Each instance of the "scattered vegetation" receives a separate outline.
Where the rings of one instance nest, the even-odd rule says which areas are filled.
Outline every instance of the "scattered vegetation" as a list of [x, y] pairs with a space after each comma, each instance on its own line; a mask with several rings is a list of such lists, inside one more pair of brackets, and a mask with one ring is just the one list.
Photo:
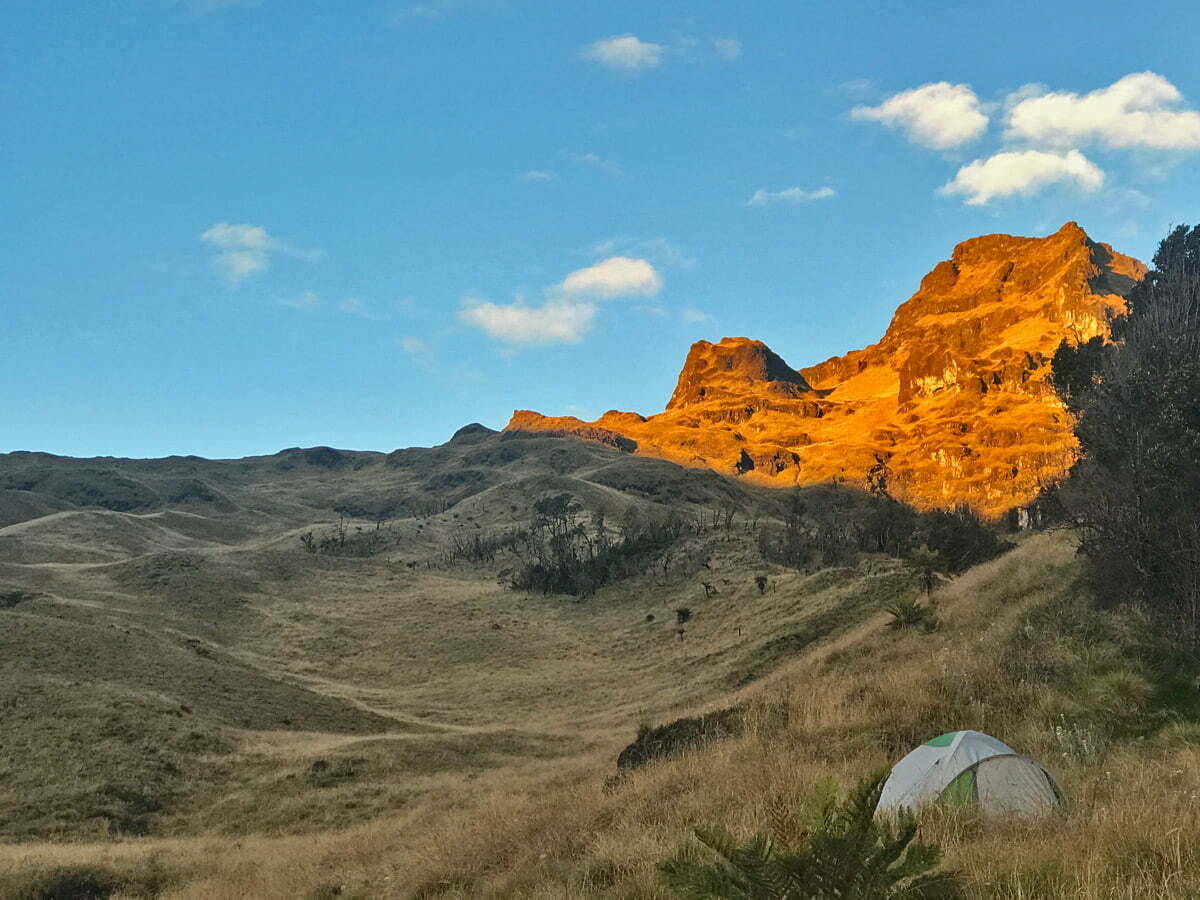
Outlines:
[[341, 516], [338, 522], [319, 534], [311, 530], [302, 533], [299, 538], [302, 547], [311, 554], [351, 557], [371, 557], [395, 545], [389, 521], [381, 516], [375, 520], [373, 527], [349, 526], [345, 516]]
[[851, 563], [858, 552], [880, 553], [899, 558], [909, 557], [920, 548], [936, 554], [939, 570], [959, 572], [996, 557], [1011, 548], [1011, 544], [965, 509], [951, 513], [938, 510], [921, 513], [885, 495], [862, 495], [854, 500], [846, 499], [839, 503], [810, 506], [806, 499], [809, 493], [796, 489], [788, 500], [781, 527], [764, 524], [758, 532], [758, 546], [763, 559], [803, 571]]
[[587, 523], [581, 518], [582, 508], [570, 494], [564, 493], [543, 498], [535, 502], [533, 519], [528, 527], [511, 538], [511, 550], [520, 561], [511, 578], [512, 587], [523, 590], [588, 597], [602, 586], [633, 575], [642, 574], [689, 530], [689, 522], [680, 516], [668, 515], [659, 518], [631, 515], [622, 522], [616, 534], [611, 532], [602, 512], [596, 511]]

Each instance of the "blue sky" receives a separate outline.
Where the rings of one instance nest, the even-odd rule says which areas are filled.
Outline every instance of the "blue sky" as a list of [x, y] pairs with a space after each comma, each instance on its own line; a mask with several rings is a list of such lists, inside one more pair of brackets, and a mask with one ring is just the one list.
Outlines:
[[762, 339], [797, 367], [878, 340], [895, 308], [957, 241], [982, 233], [1045, 234], [1074, 218], [1095, 238], [1146, 259], [1170, 224], [1200, 221], [1200, 73], [1188, 35], [1200, 34], [1200, 8], [1190, 3], [1006, 3], [550, 2], [546, 0], [255, 0], [14, 0], [0, 32], [0, 199], [0, 378], [1, 450], [32, 449], [75, 455], [244, 455], [318, 444], [377, 450], [439, 443], [467, 421], [501, 427], [515, 407], [591, 418], [612, 407], [650, 413], [663, 408], [691, 341], [739, 334]]

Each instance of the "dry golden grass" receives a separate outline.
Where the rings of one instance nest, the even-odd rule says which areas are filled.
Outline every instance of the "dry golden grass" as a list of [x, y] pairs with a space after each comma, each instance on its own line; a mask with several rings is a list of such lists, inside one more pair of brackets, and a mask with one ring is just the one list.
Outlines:
[[[752, 584], [723, 613], [738, 624], [701, 631], [665, 648], [636, 629], [643, 608], [634, 595], [599, 608], [532, 604], [529, 616], [545, 615], [559, 641], [588, 622], [592, 641], [611, 627], [612, 652], [628, 654], [626, 694], [604, 692], [594, 682], [615, 677], [610, 662], [554, 656], [542, 678], [559, 677], [563, 694], [551, 700], [525, 686], [508, 697], [505, 715], [529, 714], [531, 725], [561, 730], [574, 714], [591, 748], [550, 760], [526, 760], [469, 780], [448, 773], [438, 776], [444, 803], [426, 800], [360, 825], [303, 836], [205, 837], [77, 845], [0, 846], [0, 890], [59, 865], [92, 865], [130, 874], [129, 897], [151, 869], [164, 897], [224, 900], [247, 897], [667, 898], [656, 866], [689, 842], [693, 825], [719, 821], [740, 834], [756, 830], [779, 798], [810, 812], [837, 785], [845, 786], [939, 732], [960, 728], [986, 730], [1047, 764], [1072, 800], [1064, 815], [1042, 822], [984, 822], [963, 813], [929, 812], [924, 836], [942, 843], [947, 865], [961, 872], [971, 898], [1074, 900], [1200, 897], [1200, 726], [1155, 717], [1149, 671], [1137, 654], [1137, 623], [1091, 613], [1079, 601], [1073, 542], [1066, 533], [1033, 536], [1005, 557], [971, 571], [939, 591], [940, 631], [887, 629], [885, 615], [867, 610], [747, 688], [731, 694], [727, 677], [670, 684], [697, 678], [705, 662], [719, 675], [738, 670], [737, 635], [763, 616], [742, 607], [753, 601]], [[627, 738], [619, 730], [640, 704], [628, 695], [653, 684], [666, 694], [654, 707], [676, 710], [737, 695], [763, 711], [742, 736], [636, 772], [607, 790], [613, 749]], [[786, 590], [819, 607], [837, 607], [844, 583], [805, 596], [798, 578]], [[766, 597], [772, 619], [789, 615], [781, 590]], [[261, 737], [255, 750], [271, 755], [276, 738]], [[777, 622], [741, 639], [761, 642]], [[1070, 738], [1077, 733], [1095, 741], [1093, 751]], [[589, 674], [568, 677], [572, 662]], [[506, 700], [497, 685], [488, 701]]]

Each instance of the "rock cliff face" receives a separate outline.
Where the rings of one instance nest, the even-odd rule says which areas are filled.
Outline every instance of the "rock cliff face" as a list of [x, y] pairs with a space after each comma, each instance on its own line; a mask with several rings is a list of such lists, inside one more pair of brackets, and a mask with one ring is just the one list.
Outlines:
[[990, 235], [962, 242], [922, 280], [919, 290], [898, 308], [881, 342], [796, 371], [761, 342], [740, 337], [693, 344], [665, 412], [648, 417], [611, 410], [592, 424], [568, 417], [550, 418], [525, 410], [515, 412], [506, 430], [540, 431], [606, 443], [626, 450], [780, 486], [836, 480], [865, 485], [868, 476], [885, 479], [890, 493], [920, 508], [951, 508], [965, 504], [989, 519], [1030, 502], [1043, 487], [1064, 477], [1079, 450], [1070, 417], [1048, 381], [1050, 359], [1061, 341], [1079, 342], [1109, 334], [1111, 320], [1125, 311], [1124, 295], [1146, 272], [1143, 264], [1092, 241], [1073, 221], [1045, 239]]

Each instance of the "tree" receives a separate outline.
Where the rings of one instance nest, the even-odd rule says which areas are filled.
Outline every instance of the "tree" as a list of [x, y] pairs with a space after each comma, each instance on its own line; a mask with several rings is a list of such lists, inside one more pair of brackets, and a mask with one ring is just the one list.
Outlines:
[[914, 841], [919, 827], [911, 813], [877, 820], [874, 815], [886, 776], [882, 774], [860, 783], [841, 806], [827, 805], [818, 824], [810, 830], [788, 807], [776, 806], [769, 829], [740, 844], [720, 827], [696, 829], [696, 836], [718, 859], [706, 863], [685, 849], [662, 867], [665, 880], [679, 897], [712, 900], [921, 900], [961, 897], [958, 880], [951, 874], [935, 871], [940, 859], [939, 847]]
[[1200, 229], [1179, 226], [1161, 242], [1147, 277], [1129, 292], [1129, 313], [1113, 322], [1111, 343], [1095, 340], [1077, 347], [1062, 345], [1055, 354], [1052, 367], [1054, 385], [1075, 417], [1082, 454], [1060, 496], [1081, 535], [1081, 547], [1098, 600], [1108, 605], [1132, 600], [1149, 608], [1171, 632], [1182, 635], [1194, 646], [1200, 643]]
[[921, 579], [927, 598], [931, 598], [937, 583], [937, 573], [945, 569], [945, 562], [938, 552], [930, 549], [927, 545], [922, 545], [912, 550], [907, 561], [909, 566], [916, 572]]

